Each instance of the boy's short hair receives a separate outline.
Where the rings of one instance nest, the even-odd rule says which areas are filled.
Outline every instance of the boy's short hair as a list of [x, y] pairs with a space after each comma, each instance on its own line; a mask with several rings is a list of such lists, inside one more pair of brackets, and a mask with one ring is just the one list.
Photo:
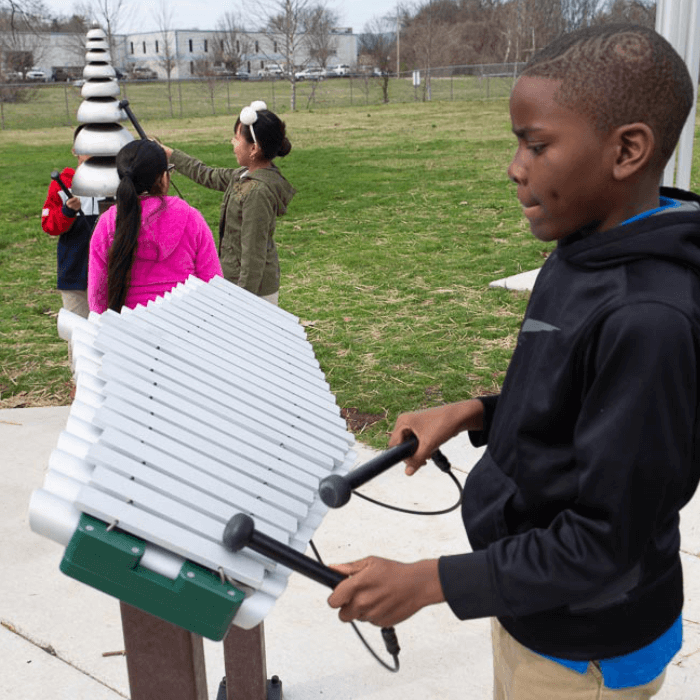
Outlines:
[[597, 131], [604, 133], [625, 124], [643, 122], [652, 129], [657, 143], [656, 164], [662, 169], [673, 153], [694, 99], [693, 85], [685, 63], [668, 41], [651, 29], [633, 24], [609, 24], [585, 28], [561, 36], [535, 55], [526, 65], [521, 75], [561, 80], [562, 84], [554, 95], [557, 102], [588, 119]]

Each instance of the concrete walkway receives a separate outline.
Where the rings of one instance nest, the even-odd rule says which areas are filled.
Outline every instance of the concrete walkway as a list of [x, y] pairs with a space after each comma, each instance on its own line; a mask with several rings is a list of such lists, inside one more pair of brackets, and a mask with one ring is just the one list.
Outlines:
[[[0, 580], [0, 655], [4, 660], [0, 683], [0, 697], [15, 700], [112, 700], [129, 696], [125, 657], [108, 654], [124, 649], [117, 601], [61, 574], [57, 568], [63, 553], [60, 546], [31, 532], [26, 521], [30, 492], [42, 484], [48, 458], [67, 419], [69, 407], [0, 410], [0, 487], [3, 493], [4, 515], [0, 523], [3, 545], [0, 556], [5, 574]], [[449, 699], [488, 700], [491, 696], [491, 661], [488, 620], [458, 622], [444, 605], [425, 609], [398, 627], [402, 669], [397, 675], [386, 672], [368, 655], [350, 627], [339, 622], [325, 602], [329, 590], [294, 574], [287, 589], [265, 621], [268, 674], [281, 677], [286, 700], [326, 699], [341, 700], [444, 700]], [[371, 553], [407, 561], [463, 551], [468, 548], [458, 512], [427, 518], [392, 513], [354, 497], [345, 508], [328, 513], [314, 540], [326, 562], [345, 562]], [[683, 558], [686, 579], [685, 638], [683, 649], [673, 662], [659, 700], [697, 700], [700, 677], [700, 498], [683, 511]], [[430, 465], [409, 480], [398, 466], [362, 488], [368, 495], [407, 507], [431, 509], [447, 507], [458, 495], [451, 481]], [[444, 449], [461, 482], [479, 455], [463, 436], [448, 443]], [[205, 640], [210, 698], [214, 699], [224, 671], [221, 644]], [[363, 624], [370, 642], [383, 654], [377, 629]], [[358, 465], [374, 456], [368, 448], [359, 449]]]

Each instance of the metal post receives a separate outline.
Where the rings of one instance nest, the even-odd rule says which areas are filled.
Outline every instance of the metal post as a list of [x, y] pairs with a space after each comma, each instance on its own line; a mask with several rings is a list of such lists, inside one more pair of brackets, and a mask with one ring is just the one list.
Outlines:
[[[658, 0], [657, 5], [656, 31], [666, 38], [686, 62], [697, 95], [697, 90], [700, 56], [700, 0]], [[663, 184], [688, 189], [690, 185], [690, 174], [692, 160], [696, 103], [694, 99], [692, 109], [682, 133], [676, 150], [670, 159], [664, 171]]]

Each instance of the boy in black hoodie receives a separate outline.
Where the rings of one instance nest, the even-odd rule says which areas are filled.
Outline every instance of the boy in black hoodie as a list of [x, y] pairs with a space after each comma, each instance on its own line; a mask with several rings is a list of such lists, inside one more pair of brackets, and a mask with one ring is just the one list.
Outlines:
[[660, 690], [667, 664], [681, 647], [683, 588], [680, 554], [679, 512], [695, 492], [700, 474], [700, 199], [691, 193], [658, 188], [663, 169], [674, 149], [694, 99], [693, 86], [683, 61], [663, 38], [651, 30], [632, 25], [608, 25], [576, 31], [555, 41], [527, 64], [510, 97], [511, 120], [518, 146], [508, 172], [535, 237], [559, 243], [538, 276], [501, 394], [400, 416], [388, 444], [395, 445], [414, 432], [420, 447], [407, 462], [406, 474], [413, 474], [439, 445], [465, 429], [474, 444], [489, 446], [465, 483], [462, 515], [473, 552], [407, 564], [372, 557], [336, 568], [349, 576], [328, 599], [343, 620], [362, 619], [383, 626], [396, 624], [424, 606], [446, 601], [460, 619], [493, 616], [495, 698], [512, 700], [570, 698], [649, 698]]

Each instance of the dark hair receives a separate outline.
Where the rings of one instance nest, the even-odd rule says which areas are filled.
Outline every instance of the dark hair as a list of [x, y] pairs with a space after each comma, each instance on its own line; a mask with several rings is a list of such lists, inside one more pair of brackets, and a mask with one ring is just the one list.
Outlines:
[[538, 53], [527, 63], [521, 75], [546, 78], [563, 81], [554, 97], [558, 103], [587, 118], [598, 132], [607, 133], [618, 126], [638, 122], [646, 123], [652, 130], [657, 141], [655, 163], [661, 170], [672, 154], [692, 105], [694, 94], [692, 81], [685, 63], [669, 43], [652, 29], [632, 24], [609, 24], [585, 28], [561, 36]]
[[257, 119], [253, 125], [255, 135], [254, 139], [249, 126], [241, 122], [239, 117], [234, 126], [234, 132], [237, 132], [239, 124], [241, 125], [241, 134], [248, 143], [257, 143], [260, 147], [266, 160], [272, 160], [276, 157], [284, 157], [292, 150], [291, 142], [286, 137], [286, 125], [277, 115], [268, 110], [258, 110]]
[[124, 146], [116, 156], [116, 166], [120, 180], [116, 194], [116, 222], [114, 239], [108, 253], [108, 308], [119, 312], [124, 304], [130, 281], [130, 274], [137, 245], [141, 222], [141, 207], [138, 194], [150, 193], [159, 177], [167, 170], [167, 157], [163, 148], [154, 141], [142, 139], [132, 141]]

